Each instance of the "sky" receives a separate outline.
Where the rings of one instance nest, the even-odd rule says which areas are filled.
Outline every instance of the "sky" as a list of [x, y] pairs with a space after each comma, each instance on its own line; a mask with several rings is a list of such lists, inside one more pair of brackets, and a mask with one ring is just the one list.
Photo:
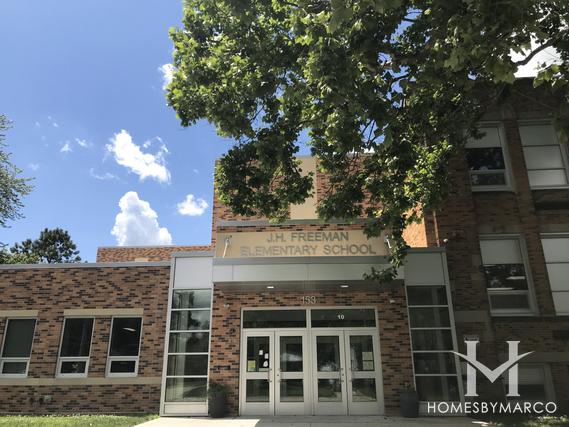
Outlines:
[[14, 122], [5, 139], [13, 162], [23, 170], [23, 176], [33, 178], [34, 190], [24, 200], [23, 218], [10, 223], [10, 228], [0, 230], [0, 242], [11, 244], [29, 238], [37, 238], [42, 229], [60, 227], [69, 231], [84, 260], [95, 262], [97, 246], [181, 244], [206, 244], [210, 243], [214, 161], [231, 146], [231, 141], [218, 137], [213, 126], [203, 122], [186, 129], [181, 127], [173, 109], [167, 106], [162, 85], [171, 70], [172, 46], [168, 33], [170, 27], [181, 25], [182, 0], [80, 0], [2, 0], [0, 4], [0, 38], [2, 45], [0, 75], [0, 112]]

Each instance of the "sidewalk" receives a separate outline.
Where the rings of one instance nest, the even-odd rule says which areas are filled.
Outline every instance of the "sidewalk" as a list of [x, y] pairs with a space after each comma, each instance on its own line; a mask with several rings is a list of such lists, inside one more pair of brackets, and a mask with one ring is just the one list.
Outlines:
[[149, 421], [139, 425], [139, 427], [254, 427], [359, 427], [385, 426], [406, 427], [433, 426], [472, 426], [480, 426], [485, 424], [468, 418], [460, 417], [423, 417], [414, 419], [397, 417], [373, 416], [353, 416], [349, 417], [335, 416], [292, 416], [282, 417], [266, 417], [262, 418], [246, 417], [232, 417], [219, 419], [203, 418], [186, 418], [164, 417]]

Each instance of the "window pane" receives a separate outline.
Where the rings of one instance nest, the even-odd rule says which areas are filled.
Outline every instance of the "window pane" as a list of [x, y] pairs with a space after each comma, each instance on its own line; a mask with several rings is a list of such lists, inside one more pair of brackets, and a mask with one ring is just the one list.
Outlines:
[[490, 293], [489, 297], [490, 299], [491, 307], [494, 309], [523, 309], [525, 310], [530, 308], [527, 294], [494, 294]]
[[371, 378], [366, 379], [352, 379], [352, 400], [355, 402], [368, 402], [377, 400], [376, 387], [375, 379]]
[[301, 336], [280, 336], [280, 369], [284, 372], [303, 372], [303, 345]]
[[168, 358], [168, 362], [167, 375], [176, 376], [207, 375], [208, 367], [208, 355], [170, 355]]
[[207, 384], [207, 378], [166, 378], [166, 393], [165, 400], [168, 402], [205, 402], [206, 398]]
[[569, 262], [569, 238], [561, 238], [554, 237], [550, 238], [542, 238], [542, 244], [546, 262]]
[[468, 148], [466, 151], [466, 157], [469, 168], [471, 171], [486, 170], [505, 170], [505, 163], [503, 153], [501, 147], [486, 147], [484, 148]]
[[448, 330], [412, 330], [413, 350], [453, 350], [453, 344], [451, 332]]
[[61, 363], [60, 374], [84, 374], [86, 370], [87, 365], [87, 361], [65, 361]]
[[316, 344], [317, 370], [320, 372], [338, 372], [340, 369], [340, 359], [339, 336], [316, 336]]
[[247, 372], [257, 372], [268, 371], [270, 367], [269, 348], [269, 337], [263, 336], [259, 336], [255, 337], [247, 337]]
[[531, 187], [548, 186], [561, 186], [567, 184], [567, 177], [565, 169], [557, 169], [555, 170], [540, 170], [528, 171], [528, 175], [529, 181]]
[[409, 308], [410, 316], [410, 321], [411, 327], [445, 327], [450, 326], [450, 321], [448, 309], [447, 307], [428, 307], [424, 308]]
[[376, 325], [375, 318], [375, 310], [371, 309], [315, 309], [311, 311], [311, 321], [312, 327], [373, 327]]
[[93, 324], [93, 318], [67, 318], [65, 321], [65, 328], [61, 347], [60, 356], [63, 357], [88, 357], [90, 352], [90, 348]]
[[555, 137], [555, 131], [554, 127], [550, 124], [533, 124], [531, 125], [523, 125], [519, 127], [519, 130], [523, 146], [536, 145], [544, 145], [555, 144], [557, 141]]
[[373, 337], [369, 335], [355, 336], [349, 336], [350, 347], [351, 371], [375, 371], [374, 360]]
[[557, 144], [556, 146], [538, 146], [524, 147], [523, 150], [527, 169], [564, 169], [560, 148]]
[[133, 361], [111, 361], [110, 372], [113, 373], [134, 373], [136, 370], [136, 361], [132, 360]]
[[487, 288], [494, 289], [523, 290], [528, 288], [524, 265], [522, 264], [503, 264], [499, 265], [484, 265], [483, 267], [486, 279]]
[[419, 395], [419, 399], [422, 401], [456, 401], [460, 400], [459, 396], [457, 378], [454, 376], [450, 377], [438, 377], [430, 376], [426, 377], [418, 376], [416, 378], [417, 391]]
[[447, 305], [447, 298], [445, 286], [409, 286], [407, 289], [408, 305]]
[[342, 402], [341, 383], [339, 379], [318, 379], [318, 401], [325, 402]]
[[139, 343], [140, 341], [142, 318], [123, 318], [117, 317], [113, 319], [113, 324], [110, 348], [110, 356], [138, 356], [139, 352]]
[[416, 351], [413, 355], [416, 374], [449, 374], [456, 373], [455, 364], [455, 356], [451, 353], [418, 353]]
[[280, 401], [285, 402], [303, 402], [303, 379], [280, 379]]
[[243, 313], [243, 328], [287, 328], [306, 327], [306, 310], [250, 310]]
[[523, 264], [521, 253], [521, 249], [519, 240], [514, 238], [515, 239], [480, 239], [480, 245], [482, 260], [483, 265], [505, 264]]
[[9, 374], [13, 375], [17, 374], [20, 375], [24, 375], [26, 374], [27, 362], [4, 362], [2, 366], [2, 374]]
[[483, 136], [479, 139], [472, 139], [467, 142], [467, 148], [494, 147], [501, 147], [501, 142], [499, 128], [500, 127], [495, 126], [491, 127], [484, 127], [478, 128]]
[[257, 379], [249, 380], [249, 378], [246, 382], [246, 402], [269, 402], [269, 384], [268, 380], [264, 379]]
[[173, 292], [172, 303], [172, 308], [176, 309], [185, 308], [210, 308], [211, 304], [212, 290], [176, 290]]
[[471, 185], [476, 186], [501, 186], [506, 185], [506, 180], [505, 171], [501, 171], [494, 173], [481, 173], [471, 172]]
[[209, 346], [209, 333], [205, 332], [185, 333], [187, 332], [177, 333], [171, 332], [169, 340], [169, 353], [191, 353], [208, 352]]
[[4, 346], [2, 354], [2, 357], [30, 357], [31, 350], [36, 319], [8, 319], [8, 324], [4, 341]]
[[200, 310], [196, 311], [171, 311], [171, 321], [170, 330], [209, 330], [210, 326], [210, 310]]

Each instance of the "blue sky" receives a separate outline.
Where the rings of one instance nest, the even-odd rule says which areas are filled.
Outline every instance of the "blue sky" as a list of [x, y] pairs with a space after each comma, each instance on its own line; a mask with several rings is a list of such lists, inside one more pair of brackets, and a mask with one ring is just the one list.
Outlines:
[[121, 244], [204, 244], [209, 242], [211, 231], [212, 178], [214, 161], [230, 147], [230, 142], [217, 136], [213, 127], [204, 122], [184, 130], [166, 103], [163, 90], [163, 73], [158, 69], [171, 61], [172, 46], [168, 36], [168, 27], [181, 25], [182, 1], [84, 0], [3, 0], [0, 4], [0, 38], [2, 45], [0, 76], [0, 113], [5, 114], [14, 122], [6, 141], [15, 164], [22, 168], [25, 176], [34, 178], [35, 190], [25, 199], [24, 218], [11, 223], [11, 229], [0, 229], [0, 241], [11, 244], [29, 237], [37, 237], [44, 227], [61, 227], [69, 231], [84, 259], [95, 261], [96, 247]]

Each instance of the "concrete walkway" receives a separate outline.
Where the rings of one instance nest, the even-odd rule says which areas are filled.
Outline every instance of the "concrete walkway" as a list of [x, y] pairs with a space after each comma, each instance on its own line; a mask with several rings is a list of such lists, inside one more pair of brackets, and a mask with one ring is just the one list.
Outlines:
[[397, 417], [373, 416], [354, 416], [350, 417], [334, 416], [292, 416], [282, 417], [266, 417], [262, 418], [246, 417], [232, 417], [219, 419], [203, 418], [187, 418], [165, 417], [149, 421], [139, 425], [141, 427], [290, 427], [357, 427], [390, 426], [400, 427], [439, 426], [457, 427], [464, 426], [476, 427], [485, 425], [485, 423], [462, 417], [425, 417], [413, 419]]

